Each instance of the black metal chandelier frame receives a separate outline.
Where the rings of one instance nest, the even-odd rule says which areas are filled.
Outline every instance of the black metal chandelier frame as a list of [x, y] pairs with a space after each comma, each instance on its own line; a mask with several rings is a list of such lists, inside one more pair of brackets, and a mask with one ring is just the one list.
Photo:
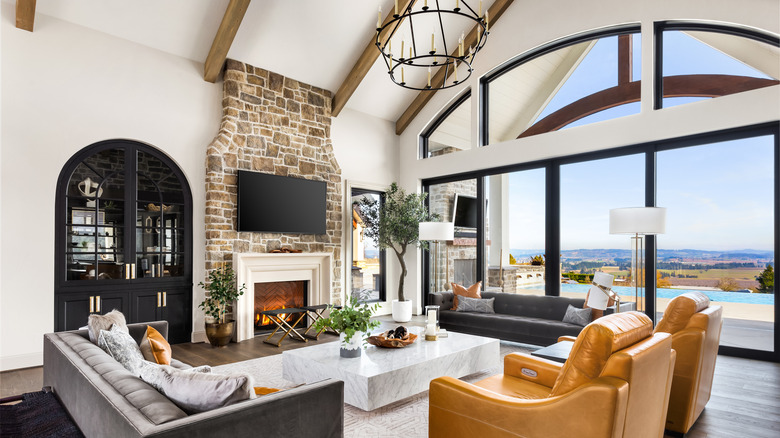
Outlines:
[[[416, 90], [444, 89], [453, 87], [468, 79], [473, 71], [472, 64], [478, 51], [484, 47], [489, 33], [488, 20], [485, 16], [480, 17], [464, 0], [459, 0], [468, 11], [464, 13], [459, 6], [452, 9], [440, 9], [439, 0], [435, 0], [436, 8], [424, 6], [420, 10], [412, 11], [413, 1], [400, 13], [394, 14], [392, 20], [377, 28], [376, 44], [388, 69], [388, 73], [393, 82], [405, 88]], [[455, 15], [474, 21], [478, 27], [478, 37], [476, 45], [468, 48], [464, 47], [462, 55], [458, 52], [457, 56], [450, 54], [444, 30], [443, 15]], [[415, 35], [413, 18], [426, 14], [436, 14], [444, 50], [442, 54], [435, 50], [427, 51], [418, 51]], [[405, 19], [409, 19], [409, 26], [411, 34], [411, 56], [403, 57], [403, 53], [397, 58], [387, 46]], [[400, 80], [395, 70], [406, 67], [429, 69], [428, 85], [421, 87], [411, 86], [404, 81], [403, 69]], [[440, 86], [432, 87], [430, 72], [430, 68], [443, 68], [445, 77]], [[459, 63], [464, 63], [467, 67], [465, 77], [458, 79], [456, 69]], [[382, 44], [382, 36], [389, 29], [390, 33]], [[456, 79], [447, 82], [454, 75]]]

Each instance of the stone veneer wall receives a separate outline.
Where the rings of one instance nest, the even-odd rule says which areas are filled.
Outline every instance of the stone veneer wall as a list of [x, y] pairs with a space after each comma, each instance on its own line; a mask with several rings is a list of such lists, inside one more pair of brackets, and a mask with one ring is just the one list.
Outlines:
[[[331, 303], [340, 303], [342, 283], [342, 185], [341, 170], [334, 155], [330, 137], [331, 119], [331, 92], [237, 61], [228, 60], [224, 75], [223, 98], [223, 116], [219, 132], [207, 150], [205, 231], [206, 235], [206, 269], [211, 270], [219, 263], [232, 261], [234, 253], [262, 253], [283, 248], [289, 248], [306, 252], [331, 252], [333, 261]], [[236, 232], [237, 170], [247, 170], [327, 182], [327, 233], [320, 235]]]

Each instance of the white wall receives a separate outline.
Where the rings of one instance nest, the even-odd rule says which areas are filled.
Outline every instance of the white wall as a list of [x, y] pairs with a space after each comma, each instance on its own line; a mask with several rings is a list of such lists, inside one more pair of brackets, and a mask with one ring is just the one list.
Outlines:
[[[221, 115], [222, 83], [212, 84], [202, 80], [202, 64], [174, 56], [40, 14], [36, 14], [35, 33], [14, 28], [14, 4], [2, 3], [2, 98], [0, 184], [0, 235], [2, 263], [0, 267], [0, 370], [42, 365], [42, 336], [54, 328], [54, 212], [56, 180], [63, 165], [77, 151], [97, 141], [115, 138], [129, 138], [150, 144], [164, 151], [180, 166], [187, 178], [193, 193], [194, 279], [204, 278], [204, 207], [205, 149], [217, 131]], [[202, 290], [194, 287], [194, 305], [202, 300]], [[194, 327], [202, 327], [203, 319], [197, 311]]]
[[[493, 25], [485, 49], [477, 56], [472, 77], [462, 86], [438, 92], [401, 135], [400, 182], [406, 190], [419, 190], [421, 179], [538, 160], [754, 124], [780, 120], [780, 85], [656, 111], [652, 110], [653, 39], [649, 38], [655, 21], [678, 19], [733, 23], [760, 29], [776, 34], [780, 33], [780, 3], [775, 0], [748, 0], [740, 2], [729, 0], [663, 0], [649, 1], [601, 0], [597, 2], [583, 2], [579, 0], [564, 0], [541, 2], [518, 0], [512, 4], [498, 22]], [[535, 47], [567, 36], [624, 23], [640, 23], [643, 31], [642, 52], [642, 110], [639, 114], [589, 125], [501, 143], [482, 148], [477, 147], [479, 79], [492, 69]], [[466, 88], [472, 91], [472, 149], [425, 160], [418, 160], [418, 137], [428, 124]], [[419, 292], [414, 295], [419, 302], [421, 278], [419, 251], [408, 256], [409, 284], [416, 284]], [[415, 302], [418, 312], [422, 303]]]
[[[393, 182], [398, 180], [399, 150], [399, 137], [395, 135], [395, 124], [367, 114], [345, 108], [332, 122], [331, 136], [336, 157], [342, 169], [342, 177], [344, 181], [344, 241], [342, 258], [345, 262], [343, 274], [344, 282], [343, 290], [347, 293], [350, 286], [351, 272], [349, 262], [352, 249], [349, 243], [352, 217], [351, 210], [350, 193], [352, 187], [379, 190], [384, 190]], [[397, 294], [400, 267], [393, 254], [389, 252], [387, 267], [387, 301], [380, 304], [379, 314], [389, 314], [391, 310], [390, 302]]]

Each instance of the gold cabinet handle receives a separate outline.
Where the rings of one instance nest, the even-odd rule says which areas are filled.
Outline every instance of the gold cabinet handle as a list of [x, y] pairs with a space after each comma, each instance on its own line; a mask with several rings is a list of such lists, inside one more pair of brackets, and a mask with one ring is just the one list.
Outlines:
[[94, 313], [94, 296], [90, 296], [89, 299], [89, 311], [90, 313]]
[[130, 264], [125, 263], [125, 279], [130, 279]]
[[163, 302], [162, 306], [165, 307], [167, 307], [167, 292], [163, 291], [165, 292], [162, 292], [163, 296]]
[[131, 277], [132, 279], [136, 279], [136, 264], [134, 263], [130, 265], [131, 267]]
[[99, 313], [101, 312], [101, 298], [100, 296], [96, 296], [95, 298], [96, 308], [96, 312]]
[[161, 307], [161, 301], [162, 303], [161, 297], [162, 293], [161, 292], [157, 292], [157, 306], [158, 308]]

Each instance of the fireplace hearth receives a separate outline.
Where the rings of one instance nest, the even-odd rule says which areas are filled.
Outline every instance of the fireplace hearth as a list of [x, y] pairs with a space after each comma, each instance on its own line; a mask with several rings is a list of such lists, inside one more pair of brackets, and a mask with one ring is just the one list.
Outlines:
[[[307, 305], [307, 281], [278, 281], [274, 282], [254, 283], [254, 298], [255, 334], [266, 332], [275, 329], [276, 325], [266, 316], [259, 313], [265, 310], [272, 310], [290, 308], [295, 308]], [[290, 314], [281, 318], [289, 322], [293, 322], [293, 318], [297, 318], [301, 315], [295, 314]]]

